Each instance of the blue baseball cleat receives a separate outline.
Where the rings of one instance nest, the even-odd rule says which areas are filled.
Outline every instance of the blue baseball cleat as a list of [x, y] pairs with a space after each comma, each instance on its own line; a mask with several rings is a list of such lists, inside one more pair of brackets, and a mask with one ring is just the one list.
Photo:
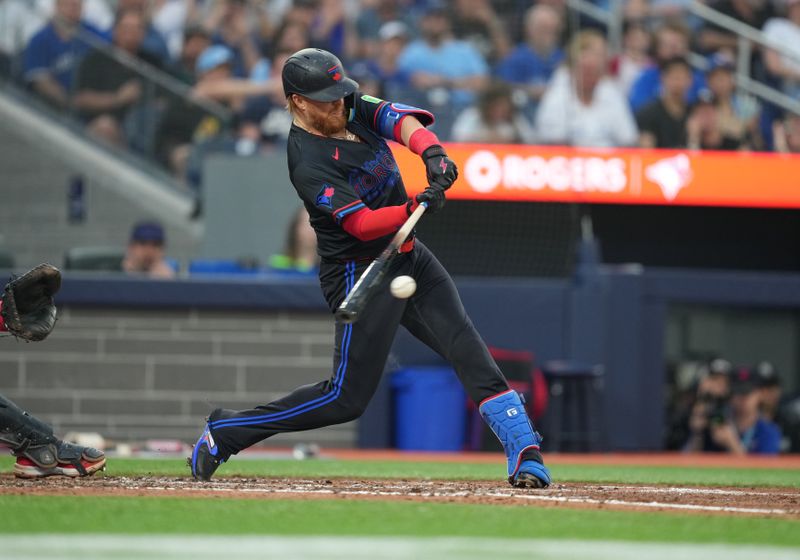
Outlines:
[[481, 415], [501, 442], [505, 450], [508, 462], [508, 479], [510, 484], [517, 487], [544, 488], [550, 485], [552, 481], [549, 470], [544, 466], [539, 447], [542, 440], [541, 436], [534, 430], [520, 397], [516, 391], [510, 389], [485, 400], [480, 404], [479, 409]]
[[212, 476], [217, 469], [227, 458], [222, 456], [218, 447], [215, 442], [208, 424], [194, 446], [192, 454], [187, 460], [192, 471], [192, 475], [196, 480], [203, 481], [210, 481]]

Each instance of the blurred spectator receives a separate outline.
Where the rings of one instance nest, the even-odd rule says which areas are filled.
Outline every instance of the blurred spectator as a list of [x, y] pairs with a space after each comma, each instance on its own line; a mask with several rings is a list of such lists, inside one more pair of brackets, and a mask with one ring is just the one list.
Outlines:
[[739, 455], [750, 453], [759, 454], [777, 454], [780, 450], [781, 432], [777, 425], [763, 417], [760, 412], [760, 394], [756, 377], [753, 372], [746, 368], [741, 368], [731, 374], [730, 384], [730, 399], [724, 392], [725, 382], [712, 380], [713, 384], [709, 380], [712, 376], [702, 381], [698, 389], [698, 397], [692, 412], [690, 423], [691, 435], [684, 449], [688, 451], [709, 451], [726, 452]]
[[[760, 412], [760, 394], [757, 380], [752, 372], [746, 368], [741, 368], [732, 375], [730, 387], [731, 394], [729, 407], [705, 409], [700, 405], [692, 414], [692, 436], [686, 449], [692, 451], [711, 451], [726, 452], [738, 455], [750, 454], [776, 454], [780, 452], [781, 432], [777, 425], [763, 417]], [[704, 409], [706, 412], [704, 417], [700, 414]]]
[[254, 24], [258, 22], [260, 12], [256, 10], [245, 0], [214, 0], [213, 8], [204, 22], [204, 26], [212, 33], [213, 43], [219, 45], [227, 47], [233, 54], [233, 59], [231, 64], [233, 76], [240, 78], [248, 78], [260, 59], [261, 53]]
[[206, 142], [217, 137], [223, 131], [225, 123], [192, 100], [211, 100], [228, 107], [235, 113], [242, 109], [248, 97], [253, 96], [270, 94], [282, 88], [281, 81], [271, 80], [259, 82], [234, 78], [231, 73], [234, 56], [231, 50], [221, 45], [213, 45], [202, 52], [197, 61], [196, 73], [198, 80], [189, 99], [177, 98], [171, 101], [160, 123], [157, 139], [157, 152], [162, 163], [174, 172], [179, 179], [186, 179], [189, 156], [192, 149], [192, 144]]
[[306, 274], [315, 272], [319, 263], [319, 257], [317, 253], [317, 241], [316, 234], [310, 223], [310, 219], [305, 207], [300, 206], [295, 213], [289, 225], [287, 232], [285, 249], [283, 254], [277, 254], [272, 256], [269, 261], [270, 268], [274, 271]]
[[108, 39], [101, 31], [82, 20], [82, 0], [56, 0], [54, 16], [46, 26], [32, 37], [25, 50], [24, 71], [24, 79], [34, 92], [53, 105], [64, 108], [68, 105], [73, 83], [73, 76], [77, 67], [90, 48], [88, 44], [79, 37], [80, 33], [92, 34], [97, 39], [104, 41]]
[[[383, 24], [378, 32], [378, 40], [375, 57], [356, 61], [349, 66], [349, 73], [359, 84], [359, 89], [365, 93], [381, 98], [396, 99], [402, 98], [403, 94], [399, 89], [407, 86], [409, 82], [407, 74], [398, 68], [399, 57], [408, 42], [409, 29], [402, 21], [393, 21]], [[370, 91], [370, 87], [375, 85], [372, 81], [377, 81], [377, 91]]]
[[709, 91], [702, 91], [696, 103], [692, 107], [686, 123], [687, 147], [694, 150], [714, 150], [733, 151], [748, 148], [742, 131], [739, 135], [723, 130], [720, 123], [719, 108], [715, 105], [713, 97]]
[[310, 27], [311, 43], [313, 47], [321, 48], [342, 56], [347, 52], [353, 52], [354, 48], [347, 48], [346, 42], [348, 38], [355, 40], [352, 34], [345, 35], [345, 3], [340, 0], [317, 0], [309, 3], [315, 6], [315, 16], [312, 21]]
[[[254, 96], [247, 99], [241, 116], [238, 136], [240, 140], [238, 152], [242, 153], [253, 152], [261, 141], [271, 144], [285, 144], [292, 122], [292, 117], [286, 109], [286, 99], [282, 87], [276, 87], [266, 95]], [[277, 84], [281, 83], [281, 75], [284, 63], [294, 52], [278, 51], [271, 62], [271, 80]]]
[[183, 44], [186, 37], [186, 28], [194, 25], [192, 19], [196, 0], [156, 0], [151, 7], [151, 20], [153, 28], [157, 31], [166, 43], [171, 60], [178, 60], [182, 52]]
[[661, 94], [656, 100], [648, 104], [637, 113], [636, 118], [639, 129], [639, 146], [645, 148], [685, 148], [687, 144], [687, 133], [686, 126], [689, 115], [689, 107], [686, 100], [686, 95], [692, 84], [692, 69], [684, 58], [677, 57], [662, 63], [660, 74], [661, 84]]
[[[666, 61], [679, 57], [686, 58], [689, 53], [689, 29], [677, 23], [666, 23], [656, 30], [654, 38], [654, 65], [643, 70], [631, 87], [629, 99], [632, 109], [636, 112], [647, 104], [658, 98], [663, 83], [660, 78], [661, 69]], [[686, 101], [691, 104], [696, 100], [698, 92], [705, 87], [703, 75], [698, 71], [693, 71], [690, 86], [686, 92]]]
[[420, 31], [422, 38], [411, 42], [401, 54], [398, 63], [399, 70], [408, 73], [413, 86], [421, 92], [427, 92], [429, 100], [433, 94], [436, 105], [448, 106], [456, 112], [474, 102], [476, 94], [487, 85], [488, 66], [478, 51], [467, 42], [455, 40], [452, 35], [451, 23], [447, 13], [443, 9], [435, 8], [425, 12], [420, 21]]
[[525, 21], [525, 42], [521, 43], [504, 59], [497, 66], [497, 76], [508, 82], [522, 87], [531, 102], [538, 103], [545, 91], [549, 81], [565, 55], [558, 42], [563, 25], [560, 13], [549, 5], [535, 5], [526, 12]]
[[651, 34], [642, 20], [626, 20], [623, 25], [622, 51], [611, 60], [611, 72], [620, 90], [627, 98], [634, 83], [642, 73], [651, 63], [649, 55], [652, 39]]
[[[775, 17], [776, 13], [772, 0], [716, 0], [709, 3], [709, 7], [757, 30], [761, 30], [769, 19]], [[698, 46], [705, 52], [713, 52], [723, 49], [729, 49], [735, 51], [738, 47], [738, 35], [711, 22], [707, 22], [703, 29], [699, 31]]]
[[124, 271], [130, 274], [143, 274], [153, 278], [159, 278], [166, 279], [175, 277], [175, 271], [165, 258], [165, 235], [163, 227], [158, 222], [141, 222], [134, 225], [132, 229], [122, 266]]
[[578, 33], [570, 44], [567, 56], [567, 68], [558, 69], [543, 97], [537, 112], [536, 131], [539, 141], [555, 144], [566, 144], [578, 146], [626, 146], [635, 144], [637, 136], [636, 124], [626, 101], [607, 74], [608, 57], [605, 37], [599, 31], [587, 30]]
[[770, 74], [781, 82], [783, 91], [796, 99], [800, 99], [800, 0], [785, 0], [786, 17], [770, 19], [764, 27], [763, 31], [768, 41], [782, 46], [784, 53], [771, 49], [767, 49], [764, 54], [766, 68]]
[[40, 6], [41, 0], [34, 2], [27, 0], [5, 0], [0, 2], [0, 75], [9, 75], [18, 55], [36, 32], [40, 30], [47, 18], [42, 14]]
[[193, 85], [196, 80], [195, 70], [197, 61], [201, 53], [211, 45], [211, 34], [201, 26], [192, 26], [185, 29], [182, 41], [180, 54], [177, 58], [176, 63], [170, 68], [170, 72], [181, 81], [189, 85]]
[[532, 126], [515, 106], [512, 99], [512, 91], [508, 86], [502, 83], [496, 83], [491, 85], [480, 95], [477, 106], [467, 108], [458, 116], [453, 126], [451, 137], [452, 141], [461, 142], [516, 144], [528, 144], [533, 143], [535, 138]]
[[717, 109], [719, 125], [720, 129], [724, 136], [734, 139], [743, 144], [748, 144], [752, 147], [761, 145], [758, 133], [759, 104], [751, 97], [740, 95], [736, 92], [735, 63], [731, 55], [724, 51], [719, 51], [709, 58], [709, 66], [706, 72], [706, 82]]
[[773, 123], [773, 139], [775, 151], [782, 153], [787, 153], [800, 154], [800, 115], [788, 113], [782, 120], [778, 120]]
[[379, 56], [380, 42], [386, 39], [380, 37], [380, 32], [387, 23], [394, 22], [405, 27], [406, 33], [415, 24], [409, 9], [409, 0], [361, 0], [355, 23], [355, 34], [359, 40], [352, 55], [356, 59], [371, 59]]
[[160, 61], [162, 65], [166, 65], [170, 58], [169, 50], [163, 36], [155, 29], [150, 20], [151, 15], [150, 10], [151, 4], [150, 0], [117, 0], [117, 14], [119, 14], [133, 10], [138, 11], [141, 15], [145, 23], [145, 32], [141, 47], [142, 51], [148, 53], [154, 59]]
[[493, 62], [504, 58], [508, 53], [510, 49], [509, 33], [489, 0], [453, 0], [452, 4], [453, 12], [452, 26], [458, 39], [466, 41], [473, 45], [487, 61]]
[[[105, 52], [94, 50], [81, 62], [76, 79], [76, 93], [73, 100], [73, 104], [87, 122], [87, 131], [94, 136], [116, 145], [124, 145], [123, 122], [129, 110], [142, 99], [142, 83], [137, 73]], [[113, 30], [113, 44], [132, 58], [140, 57], [151, 64], [159, 65], [159, 61], [153, 59], [151, 55], [141, 50], [145, 31], [145, 24], [142, 14], [139, 10], [126, 10], [118, 13]]]
[[286, 51], [294, 53], [305, 48], [309, 47], [310, 43], [309, 31], [307, 26], [298, 22], [294, 22], [289, 20], [282, 23], [277, 29], [273, 38], [272, 51]]
[[761, 361], [752, 369], [761, 392], [760, 406], [762, 415], [768, 420], [780, 423], [778, 417], [780, 413], [780, 409], [782, 393], [780, 378], [777, 370], [771, 362], [767, 361]]

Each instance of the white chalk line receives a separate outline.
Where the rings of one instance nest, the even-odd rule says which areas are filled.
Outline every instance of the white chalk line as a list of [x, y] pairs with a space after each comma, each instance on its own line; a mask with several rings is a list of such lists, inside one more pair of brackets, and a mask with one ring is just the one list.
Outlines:
[[[729, 506], [719, 506], [695, 504], [680, 504], [652, 501], [648, 502], [590, 498], [586, 497], [551, 496], [540, 494], [527, 494], [507, 492], [485, 492], [480, 493], [460, 492], [421, 492], [370, 490], [322, 489], [313, 487], [275, 488], [249, 488], [206, 486], [143, 486], [127, 485], [122, 487], [130, 490], [162, 492], [178, 490], [201, 493], [215, 492], [232, 494], [239, 493], [268, 495], [283, 494], [305, 494], [320, 495], [394, 497], [411, 497], [432, 498], [482, 496], [497, 498], [563, 503], [582, 505], [609, 505], [634, 508], [666, 509], [769, 515], [786, 515], [791, 513], [785, 509], [771, 508], [748, 508]], [[740, 495], [750, 495], [743, 491]], [[627, 487], [632, 489], [641, 487]]]

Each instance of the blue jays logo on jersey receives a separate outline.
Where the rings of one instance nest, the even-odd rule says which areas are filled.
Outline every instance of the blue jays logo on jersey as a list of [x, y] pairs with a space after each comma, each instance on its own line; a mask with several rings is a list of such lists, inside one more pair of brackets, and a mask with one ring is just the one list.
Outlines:
[[326, 183], [324, 183], [322, 188], [318, 194], [316, 200], [316, 206], [323, 206], [328, 208], [332, 208], [332, 199], [336, 190], [331, 186]]

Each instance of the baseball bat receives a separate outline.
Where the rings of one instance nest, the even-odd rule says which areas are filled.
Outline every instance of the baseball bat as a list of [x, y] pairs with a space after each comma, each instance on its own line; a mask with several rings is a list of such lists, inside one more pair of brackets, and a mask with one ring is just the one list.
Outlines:
[[378, 257], [374, 259], [360, 277], [350, 292], [335, 312], [336, 319], [347, 324], [357, 321], [360, 315], [377, 287], [381, 282], [390, 264], [397, 254], [399, 249], [411, 232], [427, 208], [427, 203], [422, 202], [414, 211], [400, 228], [387, 246]]

